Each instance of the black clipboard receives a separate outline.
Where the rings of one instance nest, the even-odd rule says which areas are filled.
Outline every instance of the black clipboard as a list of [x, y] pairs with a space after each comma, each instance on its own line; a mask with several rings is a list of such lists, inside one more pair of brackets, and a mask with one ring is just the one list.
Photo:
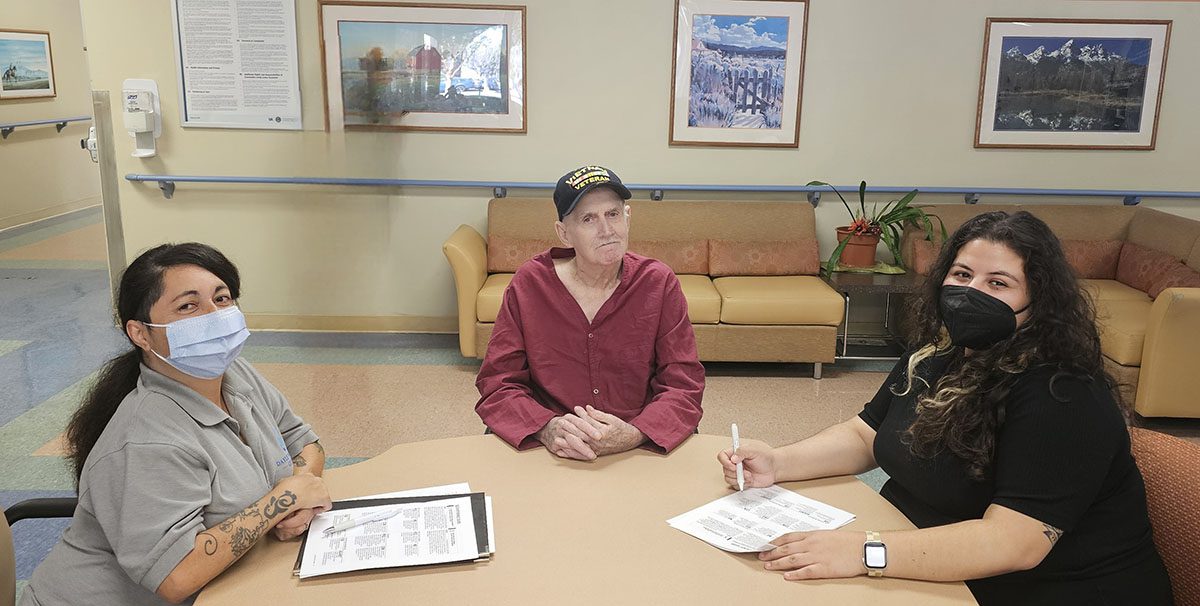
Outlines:
[[[478, 555], [475, 559], [486, 558], [490, 551], [485, 494], [483, 492], [406, 497], [361, 499], [337, 501], [333, 502], [330, 511], [341, 511], [353, 509], [386, 505], [395, 505], [415, 503], [431, 503], [436, 501], [469, 497], [477, 547]], [[306, 530], [293, 569], [293, 575], [298, 575], [307, 544], [308, 533]]]

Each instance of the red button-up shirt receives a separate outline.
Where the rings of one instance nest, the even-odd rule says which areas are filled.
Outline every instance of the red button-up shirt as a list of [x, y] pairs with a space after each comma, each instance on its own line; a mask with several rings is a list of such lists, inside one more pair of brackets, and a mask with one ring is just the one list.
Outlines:
[[694, 334], [679, 281], [665, 263], [626, 252], [617, 288], [589, 324], [581, 308], [556, 273], [553, 259], [574, 256], [574, 249], [552, 248], [521, 265], [507, 288], [476, 383], [481, 395], [475, 410], [493, 432], [520, 450], [539, 446], [534, 434], [554, 417], [569, 413], [576, 407], [590, 404], [635, 426], [662, 451], [671, 451], [693, 433], [702, 415], [701, 402], [704, 386], [704, 370], [698, 359]]

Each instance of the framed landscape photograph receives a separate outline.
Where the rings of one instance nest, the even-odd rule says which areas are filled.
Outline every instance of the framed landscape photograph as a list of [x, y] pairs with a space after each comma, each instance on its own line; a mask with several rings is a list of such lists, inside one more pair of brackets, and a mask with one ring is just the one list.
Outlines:
[[526, 132], [525, 77], [525, 6], [384, 3], [329, 0], [319, 4], [327, 130], [397, 130]]
[[1168, 20], [988, 19], [985, 32], [975, 143], [975, 147], [1117, 149], [1154, 150], [1171, 27]]
[[672, 70], [669, 140], [670, 145], [765, 147], [798, 147], [801, 99], [807, 23], [807, 0], [676, 0]]
[[0, 30], [0, 100], [39, 97], [54, 97], [56, 93], [49, 33], [40, 31], [12, 30]]

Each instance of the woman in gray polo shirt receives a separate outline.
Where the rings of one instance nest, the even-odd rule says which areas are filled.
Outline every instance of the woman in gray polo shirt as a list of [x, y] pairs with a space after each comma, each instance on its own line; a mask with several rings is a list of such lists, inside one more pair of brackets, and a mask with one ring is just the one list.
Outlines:
[[314, 514], [331, 506], [323, 479], [324, 452], [311, 428], [293, 413], [283, 395], [238, 355], [249, 332], [236, 303], [241, 288], [237, 269], [223, 254], [207, 245], [192, 243], [155, 247], [139, 256], [123, 273], [118, 296], [118, 316], [134, 348], [109, 362], [67, 428], [68, 453], [77, 477], [79, 500], [71, 525], [33, 576], [21, 599], [21, 605], [98, 604], [132, 605], [189, 602], [197, 591], [245, 553], [269, 530], [283, 541], [302, 534]]

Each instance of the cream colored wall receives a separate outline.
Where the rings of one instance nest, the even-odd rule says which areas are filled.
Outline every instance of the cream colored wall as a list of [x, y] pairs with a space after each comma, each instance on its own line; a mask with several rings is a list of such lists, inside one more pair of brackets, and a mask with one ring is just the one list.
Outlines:
[[[337, 176], [550, 182], [575, 165], [600, 162], [617, 170], [627, 182], [643, 183], [801, 184], [815, 178], [845, 184], [864, 178], [875, 184], [1200, 190], [1193, 160], [1200, 156], [1199, 86], [1188, 59], [1200, 54], [1200, 5], [1192, 3], [911, 0], [904, 3], [860, 0], [812, 3], [799, 150], [672, 148], [666, 144], [673, 7], [671, 0], [612, 0], [602, 3], [555, 0], [527, 0], [528, 135], [433, 133], [325, 133], [315, 0], [297, 0], [304, 132], [180, 129], [168, 1], [84, 0], [94, 88], [116, 91], [127, 77], [155, 78], [162, 91], [166, 123], [156, 159], [130, 158], [131, 140], [118, 136], [119, 173]], [[356, 320], [361, 327], [453, 329], [454, 290], [440, 242], [461, 222], [482, 228], [489, 190], [409, 190], [385, 192], [330, 188], [242, 188], [180, 184], [174, 200], [164, 200], [153, 185], [122, 183], [120, 192], [128, 255], [164, 240], [203, 240], [223, 248], [245, 272], [244, 306], [260, 325], [334, 327]], [[1157, 150], [1151, 152], [976, 150], [972, 145], [984, 19], [988, 16], [1174, 18]], [[827, 196], [817, 213], [825, 251], [833, 226], [845, 221], [841, 206]], [[1195, 216], [1200, 199], [1153, 206]], [[130, 36], [129, 15], [140, 15], [138, 36]], [[961, 203], [961, 197], [923, 197], [923, 201]]]
[[[28, 222], [99, 203], [100, 188], [97, 169], [78, 142], [87, 135], [88, 122], [72, 122], [59, 134], [52, 125], [19, 128], [0, 143], [0, 179], [4, 184], [0, 197], [0, 229]], [[49, 31], [57, 97], [51, 98], [0, 100], [0, 123], [16, 122], [92, 115], [91, 100], [78, 0], [4, 0], [0, 5], [0, 28]]]

